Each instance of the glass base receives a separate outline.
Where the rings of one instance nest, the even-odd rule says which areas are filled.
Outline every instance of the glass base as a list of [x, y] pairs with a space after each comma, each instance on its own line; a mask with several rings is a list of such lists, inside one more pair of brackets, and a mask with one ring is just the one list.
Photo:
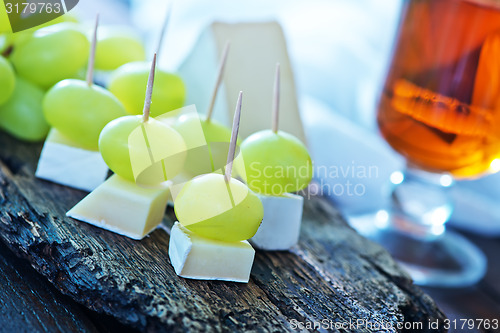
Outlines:
[[431, 239], [421, 239], [408, 236], [393, 228], [389, 222], [390, 218], [386, 211], [380, 211], [376, 213], [357, 216], [348, 216], [347, 218], [351, 226], [364, 236], [382, 245], [411, 276], [416, 284], [424, 286], [443, 287], [465, 287], [477, 283], [486, 273], [487, 261], [483, 253], [473, 244], [465, 238], [456, 233], [442, 229], [443, 233]]

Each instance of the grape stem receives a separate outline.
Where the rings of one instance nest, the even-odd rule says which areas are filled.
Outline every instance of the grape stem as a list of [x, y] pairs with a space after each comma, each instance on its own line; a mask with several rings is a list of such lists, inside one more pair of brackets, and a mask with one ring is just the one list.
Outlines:
[[149, 120], [150, 112], [151, 101], [152, 97], [154, 80], [157, 54], [155, 52], [154, 54], [151, 67], [151, 68], [148, 79], [144, 106], [143, 111], [143, 122], [147, 122]]
[[230, 181], [231, 177], [233, 162], [235, 155], [236, 146], [239, 129], [241, 111], [242, 99], [242, 91], [240, 91], [236, 106], [233, 122], [231, 138], [227, 160], [225, 171], [225, 181], [228, 182]]
[[230, 46], [230, 42], [226, 40], [226, 42], [222, 57], [219, 65], [217, 79], [212, 93], [211, 100], [206, 116], [206, 121], [209, 122], [212, 116], [213, 110], [220, 85], [221, 85], [225, 67], [228, 53], [229, 51]]
[[279, 116], [280, 91], [280, 65], [278, 62], [276, 65], [275, 79], [274, 86], [273, 99], [272, 126], [272, 130], [274, 133], [278, 133]]
[[93, 76], [95, 57], [96, 48], [97, 40], [97, 33], [99, 18], [99, 14], [96, 14], [95, 26], [94, 28], [92, 40], [89, 57], [88, 64], [86, 79], [87, 84], [89, 87], [92, 86], [93, 80]]
[[167, 10], [160, 33], [158, 39], [156, 52], [157, 56], [159, 55], [164, 39], [165, 34], [169, 23], [172, 10], [172, 6], [173, 2], [170, 2], [167, 8]]

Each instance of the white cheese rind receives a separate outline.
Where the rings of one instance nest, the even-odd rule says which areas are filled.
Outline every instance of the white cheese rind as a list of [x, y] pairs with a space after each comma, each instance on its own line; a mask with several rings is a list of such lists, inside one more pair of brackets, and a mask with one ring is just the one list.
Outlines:
[[99, 151], [92, 151], [80, 148], [72, 144], [54, 129], [51, 129], [42, 149], [35, 175], [36, 177], [74, 188], [87, 191], [91, 191], [104, 182], [108, 173], [108, 167], [102, 158]]
[[187, 104], [195, 104], [201, 113], [205, 113], [208, 107], [219, 64], [220, 59], [227, 41], [231, 42], [221, 88], [214, 107], [213, 115], [214, 119], [230, 127], [233, 119], [236, 99], [240, 91], [244, 91], [243, 102], [243, 116], [248, 111], [251, 116], [245, 117], [240, 125], [239, 134], [243, 139], [257, 131], [269, 128], [271, 120], [270, 112], [272, 108], [274, 79], [276, 63], [280, 63], [281, 80], [280, 93], [280, 106], [283, 111], [280, 115], [280, 130], [290, 133], [299, 138], [302, 142], [306, 141], [300, 116], [293, 73], [284, 34], [278, 22], [269, 22], [233, 23], [235, 24], [216, 22], [207, 27], [200, 36], [192, 50], [178, 70], [186, 85], [187, 97]]
[[165, 213], [168, 197], [168, 182], [162, 184], [156, 187], [152, 187], [148, 188], [139, 186], [134, 183], [124, 179], [117, 175], [113, 175], [107, 180], [66, 213], [67, 216], [128, 237], [133, 239], [140, 240], [152, 231], [160, 224]]
[[256, 234], [250, 239], [250, 243], [257, 248], [264, 250], [287, 250], [297, 244], [299, 237], [303, 208], [303, 197], [298, 195], [288, 193], [281, 196], [274, 196], [258, 195], [264, 207], [264, 218]]
[[172, 264], [177, 275], [186, 278], [202, 280], [217, 280], [238, 282], [245, 283], [249, 281], [251, 269], [255, 255], [255, 251], [247, 241], [231, 242], [226, 242], [204, 238], [193, 233], [180, 225], [177, 221], [171, 229], [169, 248], [169, 256]]

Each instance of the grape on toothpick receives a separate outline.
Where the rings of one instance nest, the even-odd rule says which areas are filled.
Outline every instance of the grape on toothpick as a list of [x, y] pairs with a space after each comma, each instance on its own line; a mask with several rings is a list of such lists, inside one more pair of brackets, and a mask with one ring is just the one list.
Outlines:
[[[138, 114], [143, 101], [148, 74], [149, 67], [147, 63], [143, 62], [132, 62], [119, 67], [112, 75], [108, 84], [108, 88], [123, 104], [129, 114]], [[156, 81], [156, 88], [152, 98], [154, 102], [152, 106], [151, 113], [153, 117], [161, 115], [169, 111], [176, 110], [184, 105], [186, 93], [184, 84], [182, 80], [178, 75], [158, 69]]]
[[188, 147], [195, 147], [197, 144], [197, 137], [191, 134], [201, 127], [207, 145], [204, 149], [190, 150], [187, 158], [188, 160], [185, 167], [185, 171], [192, 177], [202, 174], [212, 172], [223, 167], [226, 160], [227, 147], [231, 138], [231, 130], [225, 126], [213, 120], [212, 116], [215, 103], [222, 80], [230, 44], [227, 42], [221, 59], [216, 80], [208, 109], [205, 117], [198, 114], [187, 114], [180, 117], [174, 125], [174, 127], [183, 137]]
[[126, 114], [124, 107], [109, 91], [92, 83], [93, 79], [93, 69], [97, 36], [98, 20], [97, 16], [88, 63], [86, 81], [71, 79], [67, 79], [59, 82], [48, 91], [43, 101], [43, 108], [45, 116], [50, 125], [55, 128], [66, 137], [82, 148], [90, 150], [98, 151], [98, 142], [100, 133], [106, 124], [112, 120]]
[[[139, 114], [143, 103], [146, 84], [148, 79], [149, 65], [147, 62], [131, 62], [120, 67], [112, 74], [107, 88], [123, 103], [128, 113], [133, 115]], [[181, 78], [177, 75], [158, 68], [156, 71], [155, 88], [152, 98], [154, 103], [151, 107], [151, 115], [155, 117], [174, 110], [181, 108], [184, 104], [186, 97], [186, 91], [184, 83]], [[168, 12], [160, 36], [157, 53], [161, 47], [164, 31], [166, 28], [169, 16]]]
[[239, 174], [251, 189], [261, 194], [278, 196], [287, 193], [299, 191], [307, 186], [311, 180], [313, 171], [312, 162], [306, 146], [298, 139], [292, 135], [278, 130], [279, 114], [279, 64], [277, 64], [276, 70], [272, 119], [272, 129], [256, 132], [243, 141], [240, 147], [240, 154], [236, 161]]
[[233, 157], [235, 153], [241, 108], [242, 93], [240, 91], [234, 118], [231, 140], [224, 175], [212, 173], [199, 176], [187, 182], [175, 200], [174, 209], [179, 222], [189, 230], [203, 237], [224, 241], [239, 241], [249, 239], [256, 233], [264, 214], [261, 200], [245, 184], [231, 177]]
[[123, 178], [145, 185], [153, 185], [170, 179], [179, 173], [183, 166], [186, 152], [186, 146], [181, 136], [169, 126], [150, 117], [153, 92], [153, 85], [155, 78], [156, 53], [153, 58], [148, 80], [142, 115], [128, 116], [121, 117], [112, 121], [104, 127], [99, 138], [99, 149], [104, 160], [111, 170]]
[[123, 65], [130, 62], [141, 61], [145, 61], [146, 57], [144, 47], [139, 37], [132, 30], [125, 27], [113, 27], [110, 26], [100, 29], [95, 58], [95, 68], [98, 70], [109, 71], [114, 70]]

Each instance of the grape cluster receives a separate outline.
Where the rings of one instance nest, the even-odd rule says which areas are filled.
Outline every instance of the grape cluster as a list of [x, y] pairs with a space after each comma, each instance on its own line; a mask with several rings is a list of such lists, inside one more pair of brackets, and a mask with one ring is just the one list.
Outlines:
[[[51, 126], [76, 146], [84, 149], [97, 151], [99, 135], [105, 125], [114, 119], [128, 114], [139, 114], [142, 110], [148, 72], [144, 48], [141, 40], [130, 29], [104, 26], [99, 28], [94, 62], [96, 73], [111, 73], [111, 80], [108, 87], [110, 91], [94, 84], [88, 84], [83, 80], [87, 69], [91, 44], [87, 30], [70, 15], [64, 15], [44, 25], [21, 32], [0, 34], [0, 128], [19, 139], [29, 141], [39, 141], [44, 140]], [[185, 99], [185, 89], [182, 81], [177, 75], [158, 70], [157, 88], [153, 97], [155, 113], [160, 114], [181, 107]]]
[[60, 80], [67, 77], [76, 76], [80, 68], [84, 66], [89, 48], [89, 41], [71, 16], [61, 16], [55, 20], [42, 26], [37, 29], [33, 28], [22, 32], [0, 34], [0, 128], [14, 136], [20, 139], [30, 141], [39, 141], [44, 139], [49, 130], [49, 126], [43, 114], [42, 103], [46, 89]]

